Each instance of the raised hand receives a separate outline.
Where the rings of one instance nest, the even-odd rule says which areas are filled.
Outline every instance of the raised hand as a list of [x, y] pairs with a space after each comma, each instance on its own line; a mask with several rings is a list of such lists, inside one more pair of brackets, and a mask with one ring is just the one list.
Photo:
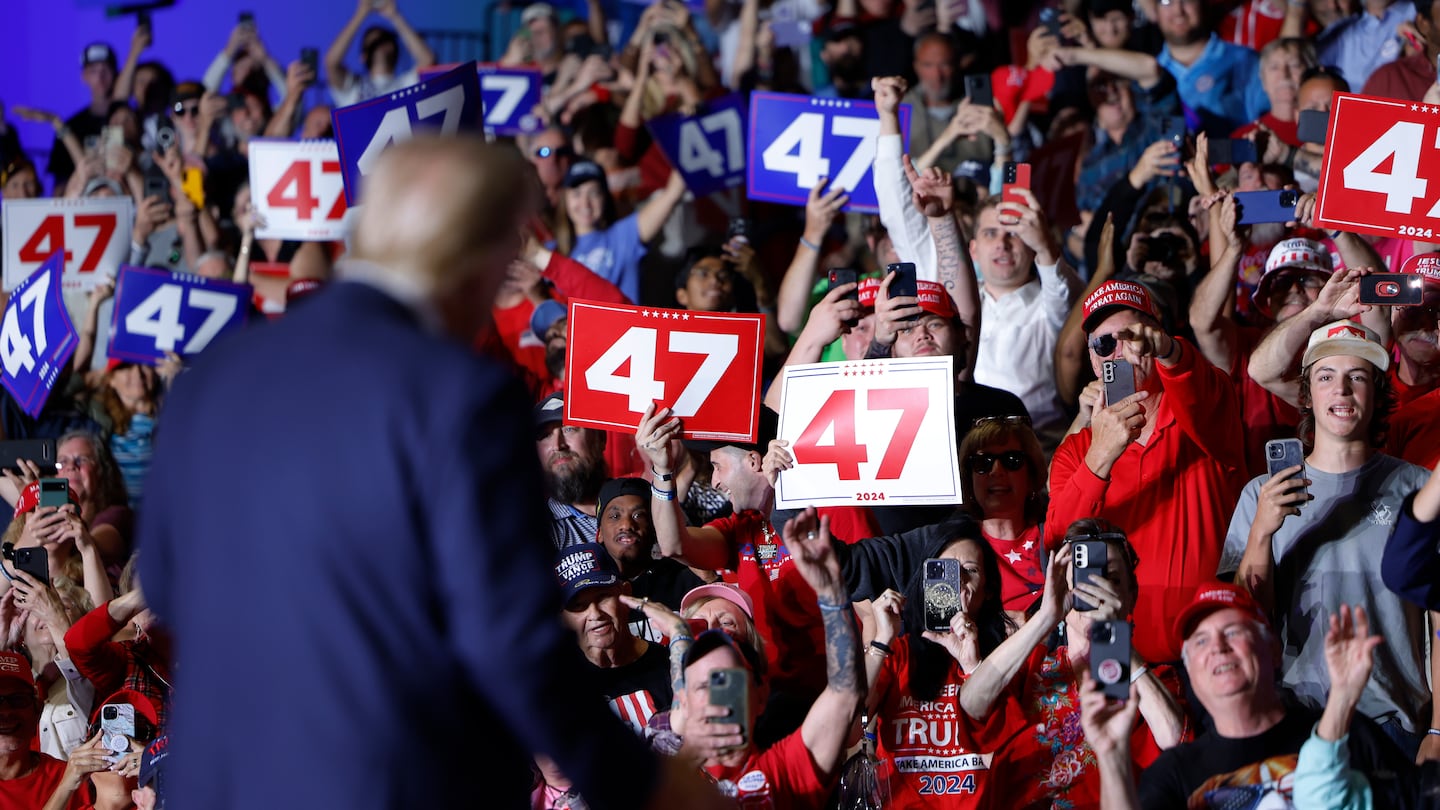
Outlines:
[[932, 166], [923, 172], [917, 172], [912, 163], [910, 155], [906, 154], [902, 156], [903, 167], [912, 189], [913, 202], [916, 208], [928, 218], [938, 218], [948, 215], [954, 207], [954, 186], [951, 178], [948, 174], [937, 167]]

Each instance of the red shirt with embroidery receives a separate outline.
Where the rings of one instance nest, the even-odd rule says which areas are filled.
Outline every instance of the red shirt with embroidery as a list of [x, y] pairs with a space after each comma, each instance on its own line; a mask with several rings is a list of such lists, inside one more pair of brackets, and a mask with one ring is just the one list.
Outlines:
[[753, 509], [714, 520], [706, 525], [721, 532], [729, 544], [731, 556], [722, 579], [738, 585], [754, 602], [754, 624], [766, 642], [766, 654], [770, 681], [776, 689], [816, 695], [825, 687], [825, 652], [823, 626], [815, 593], [791, 561], [791, 556], [781, 536], [774, 532], [765, 516]]
[[910, 638], [904, 635], [892, 642], [893, 653], [886, 658], [871, 690], [879, 696], [876, 737], [880, 776], [888, 781], [891, 801], [886, 808], [980, 808], [993, 777], [983, 757], [1019, 729], [1005, 727], [1008, 718], [1020, 719], [1016, 713], [992, 712], [985, 722], [972, 720], [958, 705], [958, 694], [966, 676], [949, 654], [950, 669], [939, 695], [928, 701], [917, 700], [910, 694]]
[[825, 779], [819, 772], [802, 738], [801, 731], [796, 730], [770, 748], [753, 756], [738, 768], [711, 767], [706, 770], [719, 783], [722, 793], [735, 799], [736, 807], [745, 810], [818, 810], [825, 806], [835, 779]]
[[1151, 415], [1156, 424], [1147, 444], [1131, 442], [1112, 466], [1108, 479], [1100, 479], [1084, 462], [1093, 439], [1090, 426], [1065, 438], [1055, 452], [1050, 472], [1051, 500], [1046, 522], [1046, 547], [1057, 548], [1070, 525], [1081, 518], [1100, 517], [1124, 528], [1140, 559], [1136, 574], [1140, 586], [1134, 615], [1147, 617], [1134, 628], [1134, 645], [1145, 660], [1157, 663], [1178, 661], [1180, 651], [1170, 629], [1200, 584], [1214, 579], [1231, 515], [1245, 481], [1244, 443], [1237, 428], [1242, 418], [1234, 384], [1189, 342], [1178, 338], [1180, 355], [1174, 367], [1153, 366], [1165, 392]]
[[1043, 590], [1045, 575], [1045, 550], [1040, 534], [1040, 526], [1029, 526], [1018, 538], [1011, 540], [996, 538], [982, 531], [982, 536], [997, 553], [1001, 583], [1001, 596], [1004, 609], [1008, 611], [1026, 611]]
[[[1018, 730], [993, 756], [991, 794], [1002, 799], [1004, 807], [1018, 810], [1033, 808], [1099, 808], [1100, 776], [1094, 752], [1086, 742], [1081, 728], [1077, 677], [1065, 645], [1050, 652], [1038, 645], [992, 710], [1018, 714], [1005, 725]], [[1137, 774], [1157, 758], [1161, 750], [1142, 719], [1131, 736], [1132, 763]], [[1178, 699], [1182, 684], [1171, 667], [1152, 668], [1167, 690]], [[1189, 739], [1189, 728], [1182, 733], [1182, 739]]]

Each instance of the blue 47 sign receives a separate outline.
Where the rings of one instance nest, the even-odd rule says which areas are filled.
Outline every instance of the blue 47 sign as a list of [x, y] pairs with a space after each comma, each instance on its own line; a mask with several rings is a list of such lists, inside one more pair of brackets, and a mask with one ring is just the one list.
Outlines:
[[539, 130], [543, 124], [533, 112], [541, 102], [543, 79], [540, 69], [519, 67], [504, 67], [481, 63], [477, 68], [484, 109], [484, 128], [486, 132], [501, 135], [529, 134]]
[[11, 292], [0, 329], [0, 381], [27, 414], [34, 417], [40, 413], [59, 375], [75, 350], [78, 340], [64, 303], [62, 293], [63, 253], [57, 251]]
[[[873, 183], [873, 166], [879, 134], [879, 121], [874, 103], [869, 102], [774, 93], [753, 93], [751, 97], [748, 161], [749, 170], [748, 195], [753, 199], [804, 206], [810, 190], [824, 177], [829, 178], [829, 188], [843, 188], [850, 198], [845, 209], [873, 213], [879, 210]], [[910, 105], [899, 106], [902, 147], [909, 143]]]
[[652, 136], [673, 167], [680, 171], [688, 189], [697, 196], [703, 196], [738, 185], [744, 181], [746, 163], [745, 144], [745, 111], [740, 94], [731, 94], [709, 103], [695, 116], [673, 114], [654, 118], [649, 123]]
[[189, 356], [200, 352], [219, 334], [241, 327], [247, 318], [252, 289], [249, 284], [237, 284], [153, 269], [122, 266], [116, 285], [114, 310], [108, 354], [109, 358], [150, 364], [162, 359], [168, 351]]
[[412, 86], [335, 111], [332, 115], [348, 206], [356, 206], [363, 176], [372, 170], [381, 153], [393, 143], [411, 139], [415, 130], [434, 130], [445, 136], [465, 130], [480, 132], [482, 103], [476, 64], [471, 62]]

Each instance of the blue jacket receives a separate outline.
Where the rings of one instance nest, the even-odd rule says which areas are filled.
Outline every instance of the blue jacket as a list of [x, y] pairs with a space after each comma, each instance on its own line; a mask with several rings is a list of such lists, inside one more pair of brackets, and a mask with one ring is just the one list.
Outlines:
[[639, 807], [654, 787], [658, 767], [593, 689], [582, 689], [578, 645], [559, 622], [560, 594], [553, 575], [530, 412], [523, 390], [500, 365], [423, 329], [414, 314], [375, 288], [338, 282], [278, 320], [214, 344], [176, 384], [163, 413], [139, 531], [141, 578], [150, 605], [175, 634], [179, 658], [166, 791], [171, 806], [201, 809], [528, 807], [530, 750], [549, 753], [596, 807]]

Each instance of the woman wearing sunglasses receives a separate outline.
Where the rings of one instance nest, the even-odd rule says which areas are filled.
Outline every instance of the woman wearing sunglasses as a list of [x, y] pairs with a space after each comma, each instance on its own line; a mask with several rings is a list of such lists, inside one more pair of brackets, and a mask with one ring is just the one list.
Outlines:
[[1024, 623], [1028, 611], [1036, 605], [1044, 584], [1045, 564], [1043, 541], [1043, 521], [1047, 504], [1046, 482], [1047, 468], [1044, 452], [1028, 420], [1019, 416], [981, 418], [961, 442], [963, 510], [980, 524], [982, 536], [998, 557], [999, 572], [998, 593], [1007, 614], [1018, 625]]

